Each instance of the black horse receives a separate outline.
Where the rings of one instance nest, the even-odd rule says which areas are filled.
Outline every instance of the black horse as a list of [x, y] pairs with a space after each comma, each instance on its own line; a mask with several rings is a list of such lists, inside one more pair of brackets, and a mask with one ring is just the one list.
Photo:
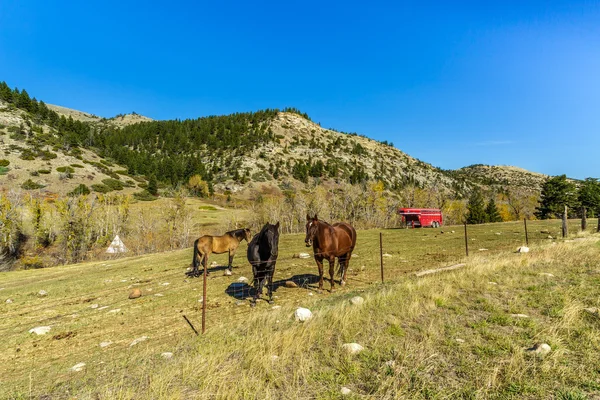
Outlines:
[[248, 245], [247, 253], [247, 257], [252, 267], [254, 278], [253, 284], [255, 291], [251, 305], [255, 306], [257, 300], [262, 294], [263, 285], [268, 282], [268, 287], [269, 303], [272, 303], [273, 281], [276, 261], [278, 256], [279, 222], [274, 225], [267, 223], [258, 234], [254, 236]]

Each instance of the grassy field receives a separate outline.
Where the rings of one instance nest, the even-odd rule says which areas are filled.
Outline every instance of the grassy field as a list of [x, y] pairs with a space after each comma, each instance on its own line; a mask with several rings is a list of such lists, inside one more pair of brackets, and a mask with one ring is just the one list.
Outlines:
[[[581, 312], [582, 307], [598, 306], [600, 291], [599, 247], [588, 240], [551, 245], [560, 230], [560, 221], [529, 222], [531, 254], [513, 254], [517, 247], [524, 244], [522, 222], [469, 226], [470, 257], [465, 260], [463, 226], [427, 229], [383, 231], [386, 284], [379, 282], [379, 231], [359, 231], [355, 254], [350, 265], [348, 285], [333, 293], [316, 291], [314, 260], [292, 258], [294, 253], [307, 252], [301, 235], [282, 235], [276, 273], [276, 309], [262, 301], [252, 310], [247, 299], [248, 285], [235, 282], [242, 276], [251, 279], [251, 270], [245, 258], [245, 242], [238, 251], [233, 276], [223, 276], [221, 267], [215, 267], [208, 280], [207, 334], [197, 338], [182, 317], [186, 315], [200, 328], [202, 280], [187, 278], [184, 273], [191, 262], [191, 249], [40, 270], [20, 271], [0, 274], [0, 398], [96, 398], [107, 399], [168, 398], [334, 398], [340, 396], [340, 386], [348, 386], [355, 394], [375, 398], [515, 397], [538, 398], [582, 398], [600, 389], [597, 367], [599, 337], [598, 320]], [[466, 261], [467, 269], [419, 280], [409, 272]], [[527, 357], [523, 349], [540, 341], [548, 342], [554, 350], [545, 358]], [[307, 324], [297, 324], [291, 316], [298, 305], [314, 310], [315, 318]], [[353, 358], [342, 353], [339, 346], [348, 340], [362, 343], [367, 350]], [[351, 307], [346, 300], [359, 293], [367, 299], [363, 307]], [[51, 326], [50, 332], [42, 337], [27, 332], [36, 326]], [[130, 289], [140, 288], [144, 296], [134, 300], [127, 299]], [[280, 285], [286, 280], [295, 280], [301, 287], [292, 289]], [[80, 372], [70, 369], [79, 362], [87, 364]], [[162, 352], [174, 352], [173, 359], [163, 359]], [[225, 254], [210, 259], [225, 264]], [[513, 318], [511, 314], [527, 314], [529, 318]], [[540, 272], [555, 274], [554, 278], [539, 276]], [[571, 232], [576, 232], [577, 222], [571, 222]], [[147, 338], [132, 346], [134, 339]]]

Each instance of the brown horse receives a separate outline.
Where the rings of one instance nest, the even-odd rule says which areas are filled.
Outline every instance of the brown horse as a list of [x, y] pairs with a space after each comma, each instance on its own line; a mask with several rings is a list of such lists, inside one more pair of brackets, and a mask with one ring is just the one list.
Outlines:
[[334, 289], [334, 274], [335, 258], [339, 258], [339, 271], [341, 275], [341, 280], [340, 284], [344, 286], [346, 282], [346, 275], [352, 252], [356, 244], [356, 231], [351, 225], [342, 222], [331, 225], [323, 221], [319, 221], [316, 214], [313, 219], [307, 214], [306, 233], [305, 243], [307, 247], [313, 245], [314, 257], [318, 267], [320, 276], [319, 285], [321, 291], [323, 287], [323, 260], [328, 259], [331, 288], [332, 292]]
[[228, 269], [230, 273], [232, 269], [232, 263], [235, 252], [242, 240], [250, 241], [251, 235], [250, 230], [246, 228], [230, 231], [221, 236], [214, 236], [206, 235], [201, 237], [194, 242], [193, 258], [192, 263], [193, 267], [192, 271], [186, 273], [190, 276], [198, 277], [201, 273], [198, 268], [201, 260], [204, 269], [207, 266], [208, 258], [211, 253], [220, 254], [228, 252], [229, 257]]

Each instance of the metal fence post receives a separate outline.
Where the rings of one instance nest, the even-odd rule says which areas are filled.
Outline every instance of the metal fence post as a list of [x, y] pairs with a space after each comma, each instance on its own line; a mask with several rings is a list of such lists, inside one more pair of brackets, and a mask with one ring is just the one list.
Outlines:
[[382, 234], [380, 231], [380, 260], [381, 274], [381, 278], [382, 284], [384, 281], [384, 271], [383, 260], [382, 241]]
[[205, 332], [206, 327], [205, 318], [206, 314], [207, 292], [207, 258], [205, 257], [203, 262], [204, 266], [203, 285], [203, 292], [202, 313], [202, 334], [206, 333]]

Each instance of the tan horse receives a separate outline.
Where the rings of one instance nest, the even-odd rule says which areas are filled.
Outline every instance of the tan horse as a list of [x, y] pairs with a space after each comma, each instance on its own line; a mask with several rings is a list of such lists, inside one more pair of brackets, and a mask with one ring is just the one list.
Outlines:
[[328, 259], [331, 288], [332, 292], [334, 289], [334, 274], [335, 258], [338, 258], [341, 277], [340, 285], [344, 286], [346, 282], [346, 275], [350, 259], [355, 246], [357, 237], [355, 229], [349, 224], [342, 222], [331, 225], [323, 221], [319, 221], [316, 214], [313, 219], [307, 214], [306, 233], [305, 243], [308, 248], [312, 245], [314, 252], [314, 257], [318, 267], [320, 277], [319, 284], [319, 289], [323, 290], [323, 260]]
[[186, 273], [190, 276], [198, 277], [201, 273], [198, 267], [202, 262], [203, 268], [207, 267], [208, 258], [211, 253], [220, 254], [225, 253], [229, 253], [229, 259], [228, 268], [231, 273], [232, 267], [232, 262], [237, 248], [242, 240], [250, 241], [251, 235], [250, 230], [246, 228], [230, 231], [221, 236], [214, 236], [206, 235], [201, 237], [194, 242], [193, 259], [192, 263], [193, 267], [192, 271]]

